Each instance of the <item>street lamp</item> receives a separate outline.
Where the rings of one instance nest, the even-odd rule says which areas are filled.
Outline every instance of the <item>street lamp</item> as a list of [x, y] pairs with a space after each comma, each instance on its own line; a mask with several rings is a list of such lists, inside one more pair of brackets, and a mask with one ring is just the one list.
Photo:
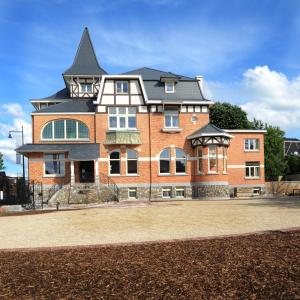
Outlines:
[[[23, 127], [22, 125], [21, 130], [10, 130], [8, 136], [8, 138], [12, 139], [10, 138], [12, 138], [12, 134], [10, 133], [21, 133], [22, 135], [22, 145], [24, 145], [24, 134]], [[25, 181], [25, 166], [24, 155], [22, 155], [22, 159], [23, 173], [23, 178]]]

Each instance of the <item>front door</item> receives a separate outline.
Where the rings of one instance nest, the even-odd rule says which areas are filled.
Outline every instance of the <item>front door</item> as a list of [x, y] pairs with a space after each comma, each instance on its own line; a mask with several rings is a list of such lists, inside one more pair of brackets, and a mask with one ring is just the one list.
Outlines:
[[80, 161], [79, 164], [79, 181], [82, 182], [94, 182], [94, 161]]

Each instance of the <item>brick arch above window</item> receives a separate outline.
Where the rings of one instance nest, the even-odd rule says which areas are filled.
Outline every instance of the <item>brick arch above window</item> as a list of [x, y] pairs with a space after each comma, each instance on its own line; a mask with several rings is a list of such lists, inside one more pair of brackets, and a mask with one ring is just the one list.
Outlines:
[[54, 120], [48, 122], [43, 126], [41, 134], [41, 140], [51, 140], [55, 141], [60, 140], [85, 140], [83, 141], [89, 140], [89, 130], [86, 124], [81, 121], [74, 119], [60, 119]]

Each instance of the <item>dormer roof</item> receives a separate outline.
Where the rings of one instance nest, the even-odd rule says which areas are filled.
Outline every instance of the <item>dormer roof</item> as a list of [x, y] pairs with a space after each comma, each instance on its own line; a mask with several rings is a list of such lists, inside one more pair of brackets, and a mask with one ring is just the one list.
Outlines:
[[98, 62], [94, 49], [87, 27], [85, 27], [81, 39], [75, 58], [71, 67], [64, 72], [63, 75], [100, 75], [107, 74], [107, 72], [101, 68]]

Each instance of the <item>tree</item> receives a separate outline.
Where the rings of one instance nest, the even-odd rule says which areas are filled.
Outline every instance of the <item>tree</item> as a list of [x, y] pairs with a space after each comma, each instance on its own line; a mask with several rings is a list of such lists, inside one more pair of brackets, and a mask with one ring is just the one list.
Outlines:
[[294, 155], [290, 155], [286, 157], [286, 161], [285, 159], [287, 165], [286, 172], [287, 175], [292, 174], [299, 174], [300, 172], [300, 157]]
[[5, 169], [3, 157], [3, 155], [0, 151], [0, 171]]
[[210, 121], [216, 126], [220, 128], [227, 129], [250, 129], [252, 124], [249, 121], [247, 117], [247, 113], [240, 108], [239, 106], [230, 104], [231, 103], [220, 103], [218, 102], [214, 104], [210, 110]]
[[286, 170], [287, 166], [286, 162], [284, 158], [284, 132], [278, 127], [272, 126], [266, 124], [265, 128], [267, 132], [265, 136], [265, 176], [267, 180], [277, 180], [279, 175], [280, 176], [284, 175]]

